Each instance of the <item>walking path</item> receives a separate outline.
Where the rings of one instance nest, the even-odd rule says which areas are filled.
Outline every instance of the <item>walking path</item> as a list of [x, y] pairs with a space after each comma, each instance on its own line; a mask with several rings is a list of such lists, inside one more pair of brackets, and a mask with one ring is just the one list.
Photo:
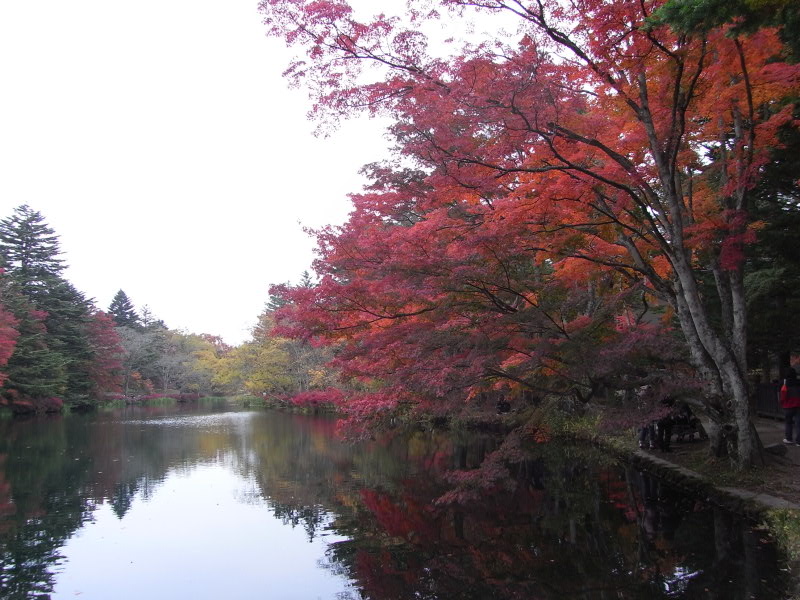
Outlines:
[[[793, 444], [784, 444], [782, 440], [784, 435], [784, 423], [778, 420], [758, 417], [754, 423], [766, 453], [780, 455], [780, 460], [793, 472], [800, 464], [800, 446]], [[800, 510], [800, 504], [770, 494], [733, 487], [716, 487], [721, 492], [744, 503], [751, 503], [766, 509], [791, 509]], [[635, 454], [640, 459], [673, 473], [679, 478], [694, 482], [699, 485], [708, 484], [707, 480], [699, 473], [670, 461], [670, 455], [656, 455], [653, 451], [638, 450]], [[800, 471], [796, 474], [800, 477]]]
[[784, 434], [784, 421], [762, 417], [757, 417], [754, 421], [755, 426], [764, 447], [777, 446], [785, 446], [787, 451], [785, 457], [795, 465], [800, 466], [800, 446], [792, 444], [783, 444]]

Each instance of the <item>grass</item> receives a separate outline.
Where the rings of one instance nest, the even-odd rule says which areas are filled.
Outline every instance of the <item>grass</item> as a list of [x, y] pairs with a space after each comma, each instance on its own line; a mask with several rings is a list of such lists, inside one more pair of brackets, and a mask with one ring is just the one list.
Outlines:
[[765, 467], [755, 467], [747, 469], [737, 469], [728, 457], [717, 458], [710, 455], [708, 442], [702, 441], [692, 442], [674, 442], [671, 446], [673, 451], [668, 454], [653, 453], [657, 456], [698, 473], [716, 487], [733, 487], [752, 488], [765, 485], [769, 478], [769, 469]]
[[198, 403], [205, 404], [213, 404], [229, 400], [229, 398], [224, 396], [201, 396], [197, 401]]
[[141, 404], [152, 406], [164, 406], [168, 405], [177, 404], [178, 402], [176, 399], [164, 396], [159, 396], [157, 397], [149, 398], [141, 402]]
[[786, 552], [789, 559], [794, 562], [800, 560], [800, 518], [798, 518], [798, 511], [790, 509], [772, 509], [766, 516], [766, 525]]
[[257, 396], [253, 395], [243, 394], [232, 396], [227, 398], [234, 404], [244, 408], [257, 407], [263, 406], [263, 399]]

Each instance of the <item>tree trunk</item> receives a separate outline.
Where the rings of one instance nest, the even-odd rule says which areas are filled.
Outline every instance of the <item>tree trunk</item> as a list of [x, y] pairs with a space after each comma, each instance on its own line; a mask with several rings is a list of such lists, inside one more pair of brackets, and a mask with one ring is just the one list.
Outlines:
[[752, 435], [750, 403], [746, 375], [746, 358], [744, 350], [746, 338], [744, 303], [738, 296], [742, 294], [741, 286], [733, 285], [728, 288], [733, 298], [731, 304], [734, 314], [731, 322], [728, 340], [716, 332], [710, 324], [707, 310], [703, 305], [692, 268], [684, 256], [678, 255], [673, 260], [675, 275], [675, 302], [681, 327], [690, 349], [693, 361], [707, 383], [711, 400], [706, 400], [709, 410], [709, 417], [719, 425], [732, 424], [736, 432], [736, 463], [741, 468], [750, 467], [755, 461], [755, 442]]
[[711, 420], [705, 429], [709, 437], [709, 451], [712, 457], [720, 457], [724, 454], [723, 441], [723, 433], [719, 423], [713, 420]]

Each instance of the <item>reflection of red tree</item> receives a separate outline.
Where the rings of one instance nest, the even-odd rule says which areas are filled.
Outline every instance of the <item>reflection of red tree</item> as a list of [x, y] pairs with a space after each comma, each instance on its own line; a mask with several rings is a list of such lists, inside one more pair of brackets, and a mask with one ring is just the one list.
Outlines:
[[[365, 598], [398, 599], [408, 597], [408, 590], [413, 588], [416, 581], [417, 563], [411, 569], [406, 565], [401, 569], [394, 568], [396, 561], [389, 550], [383, 550], [379, 552], [372, 552], [360, 550], [356, 553], [355, 562], [355, 567], [359, 582], [363, 590]], [[416, 563], [419, 561], [411, 559]]]
[[599, 478], [604, 484], [602, 487], [605, 491], [607, 497], [614, 507], [622, 511], [627, 521], [632, 522], [636, 522], [638, 517], [643, 509], [641, 502], [632, 494], [627, 480], [616, 472], [607, 468], [599, 474]]
[[296, 415], [291, 415], [291, 423], [301, 430], [306, 429], [310, 429], [313, 434], [323, 436], [329, 440], [335, 439], [337, 431], [337, 422], [335, 419], [323, 418], [310, 418], [305, 415]]
[[420, 480], [410, 480], [398, 499], [378, 490], [362, 490], [360, 494], [364, 504], [374, 516], [377, 523], [378, 539], [387, 536], [380, 551], [359, 550], [355, 562], [355, 576], [368, 598], [398, 598], [413, 597], [412, 591], [427, 589], [424, 580], [433, 577], [446, 598], [446, 591], [468, 590], [477, 585], [488, 585], [508, 598], [540, 598], [530, 587], [535, 584], [532, 578], [520, 577], [520, 573], [532, 573], [549, 564], [550, 555], [538, 555], [521, 540], [536, 526], [531, 518], [541, 507], [542, 491], [521, 485], [515, 493], [491, 498], [492, 510], [478, 504], [469, 507], [437, 506], [431, 501], [438, 495], [434, 489], [417, 498], [412, 497], [412, 490], [420, 491]]
[[400, 502], [396, 503], [386, 494], [373, 490], [363, 489], [360, 494], [365, 505], [375, 516], [383, 531], [390, 536], [403, 538], [405, 540], [419, 543], [432, 542], [441, 537], [438, 525], [438, 516], [434, 510], [420, 503], [408, 496], [404, 496]]

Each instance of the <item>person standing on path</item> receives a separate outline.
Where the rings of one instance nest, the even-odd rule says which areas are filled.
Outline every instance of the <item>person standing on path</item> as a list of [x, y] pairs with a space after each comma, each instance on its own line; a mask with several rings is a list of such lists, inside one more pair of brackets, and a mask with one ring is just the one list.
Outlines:
[[780, 400], [785, 416], [785, 434], [783, 442], [787, 444], [800, 444], [800, 381], [798, 381], [796, 371], [790, 367], [786, 373], [786, 377], [780, 390]]

